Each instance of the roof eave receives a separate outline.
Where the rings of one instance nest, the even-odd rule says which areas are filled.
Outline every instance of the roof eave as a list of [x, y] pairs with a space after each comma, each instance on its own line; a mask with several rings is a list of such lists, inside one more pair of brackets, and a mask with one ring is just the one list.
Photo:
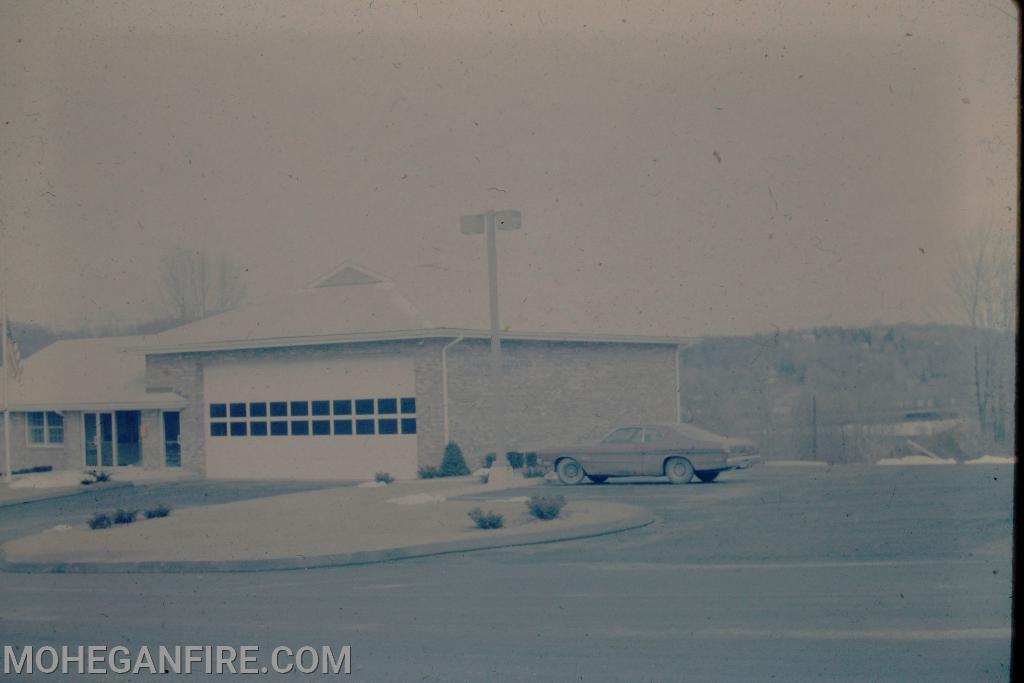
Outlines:
[[[151, 355], [156, 354], [188, 353], [233, 350], [311, 346], [335, 344], [415, 340], [458, 337], [486, 339], [490, 337], [489, 331], [476, 329], [442, 328], [424, 329], [295, 337], [248, 339], [144, 346], [130, 349]], [[501, 334], [502, 340], [592, 343], [607, 343], [686, 346], [694, 342], [691, 338], [663, 336], [518, 332], [509, 331]]]

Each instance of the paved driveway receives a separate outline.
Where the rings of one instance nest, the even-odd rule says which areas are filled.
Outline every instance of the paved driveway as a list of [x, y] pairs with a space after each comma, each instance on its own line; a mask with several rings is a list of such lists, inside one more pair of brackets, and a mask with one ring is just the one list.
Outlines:
[[[1012, 469], [1006, 466], [894, 468], [762, 468], [724, 475], [719, 483], [672, 486], [649, 482], [560, 488], [569, 498], [603, 498], [651, 505], [659, 521], [643, 530], [595, 539], [348, 568], [233, 575], [0, 575], [2, 641], [22, 643], [234, 644], [279, 645], [351, 644], [355, 680], [481, 681], [485, 680], [712, 681], [745, 680], [1000, 681], [1008, 678]], [[0, 512], [0, 528], [8, 529], [10, 510]]]

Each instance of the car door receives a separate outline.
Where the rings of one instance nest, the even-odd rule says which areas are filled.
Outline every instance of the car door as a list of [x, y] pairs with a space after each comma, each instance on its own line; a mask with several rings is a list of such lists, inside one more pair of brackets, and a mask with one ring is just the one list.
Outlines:
[[593, 451], [580, 459], [587, 474], [604, 475], [630, 475], [639, 473], [642, 466], [642, 429], [638, 427], [624, 427], [614, 431], [593, 447]]
[[647, 476], [659, 476], [663, 474], [663, 463], [667, 453], [664, 447], [665, 437], [665, 431], [656, 427], [645, 427], [642, 436], [642, 464], [643, 474]]

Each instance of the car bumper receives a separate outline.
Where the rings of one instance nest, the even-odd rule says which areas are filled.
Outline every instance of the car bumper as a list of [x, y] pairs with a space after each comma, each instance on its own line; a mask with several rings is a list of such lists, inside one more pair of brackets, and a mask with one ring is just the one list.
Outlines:
[[745, 469], [761, 462], [762, 459], [760, 455], [729, 455], [726, 460], [727, 469]]

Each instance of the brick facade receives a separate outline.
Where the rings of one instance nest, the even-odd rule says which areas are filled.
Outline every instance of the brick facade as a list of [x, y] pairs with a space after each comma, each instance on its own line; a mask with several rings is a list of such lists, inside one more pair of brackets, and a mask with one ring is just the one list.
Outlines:
[[[640, 421], [676, 421], [675, 346], [660, 345], [522, 341], [507, 341], [502, 344], [506, 390], [506, 437], [509, 450], [521, 450], [598, 438], [619, 424]], [[482, 340], [464, 340], [448, 350], [449, 438], [459, 444], [471, 467], [477, 465], [487, 452], [493, 451], [489, 343]], [[421, 463], [438, 464], [442, 456], [443, 426], [440, 414], [440, 343], [436, 351], [417, 364], [417, 390], [433, 398], [428, 403], [438, 406], [438, 417], [425, 426], [422, 436]]]
[[[64, 443], [52, 445], [29, 445], [27, 439], [27, 413], [12, 411], [10, 418], [11, 428], [11, 452], [12, 470], [24, 469], [39, 466], [51, 466], [54, 470], [73, 469], [81, 469], [83, 465], [82, 428], [81, 413], [68, 411], [64, 413]], [[0, 412], [0, 444], [3, 444], [3, 420]], [[0, 459], [0, 470], [4, 469], [3, 459]]]
[[[508, 396], [506, 426], [509, 449], [522, 449], [600, 436], [619, 423], [638, 421], [675, 421], [675, 345], [523, 341], [506, 341], [503, 346]], [[181, 412], [182, 468], [204, 473], [206, 420], [203, 392], [203, 368], [206, 363], [232, 361], [337, 360], [384, 353], [405, 354], [413, 356], [417, 405], [417, 445], [419, 465], [439, 465], [444, 445], [444, 421], [441, 353], [450, 339], [436, 339], [263, 349], [148, 355], [145, 379], [150, 390], [172, 390], [189, 402]], [[448, 350], [449, 436], [461, 446], [470, 465], [474, 467], [491, 447], [489, 360], [489, 343], [483, 339], [463, 340]]]

